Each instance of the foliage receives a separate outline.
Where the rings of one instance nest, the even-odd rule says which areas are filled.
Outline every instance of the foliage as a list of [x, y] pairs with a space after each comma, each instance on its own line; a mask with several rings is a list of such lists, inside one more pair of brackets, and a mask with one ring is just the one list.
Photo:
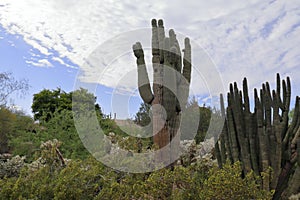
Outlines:
[[[183, 165], [176, 165], [149, 173], [132, 174], [114, 170], [105, 166], [91, 157], [81, 142], [74, 124], [74, 115], [68, 107], [57, 108], [48, 116], [52, 116], [40, 124], [35, 124], [30, 117], [11, 112], [7, 109], [0, 111], [0, 121], [3, 125], [1, 130], [5, 129], [9, 140], [9, 146], [14, 155], [20, 155], [0, 164], [0, 199], [173, 199], [178, 200], [185, 199], [189, 200], [198, 199], [270, 199], [273, 193], [260, 190], [258, 186], [259, 179], [251, 172], [242, 178], [240, 164], [236, 163], [232, 165], [228, 163], [224, 165], [222, 169], [217, 168], [211, 159], [201, 159], [191, 162], [192, 157], [196, 155], [194, 150], [189, 151], [187, 156], [190, 160]], [[126, 135], [115, 122], [109, 119], [103, 119], [101, 113], [97, 111], [98, 120], [105, 134], [109, 135], [115, 145], [133, 152], [145, 152], [150, 151], [149, 147], [154, 148], [149, 140], [145, 140]], [[81, 101], [75, 101], [75, 114], [86, 113], [81, 111], [90, 111], [95, 109], [95, 98], [84, 90], [75, 94]], [[205, 132], [209, 125], [211, 109], [197, 106], [193, 108], [196, 112], [200, 111], [200, 119], [201, 131]], [[81, 121], [87, 125], [85, 131], [93, 131], [88, 121]], [[190, 115], [190, 120], [194, 119]]]
[[116, 123], [115, 121], [108, 118], [104, 118], [106, 119], [103, 119], [99, 122], [102, 130], [103, 130], [104, 134], [108, 135], [111, 131], [112, 132], [117, 135], [124, 136], [126, 136], [126, 133], [121, 129], [120, 128]]
[[[188, 140], [195, 139], [196, 143], [198, 144], [203, 141], [206, 135], [210, 122], [212, 112], [210, 108], [208, 107], [202, 106], [198, 106], [198, 102], [197, 102], [196, 98], [192, 98], [190, 102], [188, 104], [186, 108], [186, 112], [184, 112], [183, 120], [187, 120], [182, 122], [183, 126], [185, 123], [188, 126], [184, 126], [182, 127], [182, 131], [183, 133], [181, 139], [184, 140]], [[197, 132], [194, 138], [191, 136], [193, 130], [189, 130], [192, 128], [188, 125], [192, 124], [197, 124]], [[198, 120], [200, 121], [195, 121]]]
[[91, 199], [99, 193], [103, 187], [107, 185], [107, 179], [113, 178], [113, 174], [110, 178], [111, 173], [108, 168], [106, 168], [95, 160], [89, 157], [86, 161], [79, 160], [75, 160], [70, 162], [67, 167], [60, 171], [54, 190], [55, 199]]
[[135, 117], [134, 122], [139, 125], [141, 126], [145, 126], [149, 124], [151, 121], [150, 114], [151, 106], [149, 104], [145, 103], [141, 103], [139, 110], [135, 115]]
[[[10, 112], [7, 113], [12, 114], [13, 118], [9, 134], [9, 143], [10, 151], [15, 155], [26, 156], [26, 161], [31, 162], [37, 158], [37, 153], [39, 153], [39, 147], [42, 141], [51, 140], [55, 138], [62, 142], [61, 152], [67, 157], [73, 159], [86, 159], [89, 153], [84, 146], [79, 136], [74, 123], [74, 119], [72, 109], [72, 102], [69, 102], [71, 95], [76, 99], [73, 102], [75, 113], [87, 113], [96, 109], [96, 115], [100, 125], [105, 134], [113, 132], [117, 135], [124, 136], [126, 135], [117, 125], [113, 120], [102, 118], [101, 107], [97, 104], [95, 104], [95, 97], [86, 90], [82, 89], [69, 93], [65, 93], [59, 89], [51, 91], [49, 90], [44, 90], [36, 95], [40, 97], [36, 99], [35, 104], [40, 103], [37, 107], [48, 109], [46, 116], [41, 116], [41, 119], [48, 119], [36, 125], [30, 117], [21, 115], [16, 115]], [[47, 102], [40, 101], [42, 97], [45, 98], [44, 93], [48, 93], [52, 93], [61, 94], [55, 101], [61, 98], [59, 102], [61, 102], [55, 110], [51, 112], [52, 106], [49, 107]], [[89, 125], [84, 131], [90, 130], [92, 125]], [[8, 118], [7, 115], [2, 114], [4, 118]], [[1, 120], [0, 123], [7, 122], [5, 120]], [[40, 105], [44, 103], [47, 105]], [[90, 122], [86, 121], [85, 124]], [[0, 119], [1, 117], [1, 111], [0, 113]], [[67, 104], [71, 105], [66, 106]]]
[[[21, 135], [25, 132], [32, 131], [34, 131], [35, 127], [35, 126], [31, 117], [25, 115], [21, 112], [13, 112], [13, 111], [9, 109], [4, 107], [0, 107], [0, 154], [2, 153], [11, 152], [13, 149], [10, 143], [12, 139], [17, 137]], [[17, 145], [22, 145], [22, 143], [21, 143]]]
[[57, 139], [63, 143], [63, 145], [61, 148], [62, 153], [67, 157], [72, 159], [76, 158], [80, 158], [82, 159], [86, 158], [89, 153], [87, 151], [83, 145], [80, 139], [76, 129], [74, 125], [73, 115], [72, 111], [68, 110], [63, 110], [59, 112], [57, 110], [53, 115], [53, 116], [48, 122], [44, 124], [46, 130], [44, 134], [42, 132], [42, 136], [43, 135], [47, 134], [47, 139], [52, 139], [56, 138]]
[[293, 116], [294, 116], [295, 108], [291, 109], [288, 115], [289, 119], [289, 124], [293, 123], [292, 122]]
[[[96, 97], [92, 94], [88, 92], [88, 90], [82, 88], [73, 92], [67, 93], [59, 88], [55, 90], [51, 90], [45, 89], [38, 93], [34, 95], [33, 99], [32, 110], [34, 114], [34, 119], [43, 122], [48, 122], [53, 116], [55, 112], [60, 112], [63, 110], [72, 110], [72, 105], [75, 106], [75, 109], [86, 109], [81, 107], [86, 104], [87, 102], [91, 102], [92, 108], [96, 111], [99, 116], [103, 116], [102, 115], [101, 109], [99, 105], [95, 103]], [[86, 111], [82, 110], [80, 111]]]
[[[15, 155], [19, 155], [26, 156], [26, 161], [30, 162], [37, 158], [36, 154], [38, 153], [41, 142], [56, 138], [64, 144], [61, 149], [62, 153], [69, 158], [75, 159], [79, 158], [82, 159], [86, 158], [89, 154], [85, 147], [83, 145], [80, 139], [74, 124], [72, 109], [72, 95], [79, 101], [74, 101], [73, 104], [76, 110], [84, 113], [87, 109], [94, 110], [96, 109], [96, 115], [105, 133], [113, 132], [124, 135], [124, 134], [112, 120], [108, 119], [103, 119], [100, 106], [95, 103], [95, 97], [86, 90], [82, 89], [73, 92], [67, 93], [59, 89], [55, 90], [44, 90], [34, 96], [35, 98], [32, 106], [36, 112], [35, 117], [41, 120], [41, 123], [35, 125], [31, 118], [27, 116], [15, 115], [9, 111], [3, 110], [0, 111], [0, 118], [9, 119], [8, 114], [11, 114], [13, 119], [11, 124], [7, 125], [9, 134], [9, 138], [5, 135], [9, 140], [10, 151]], [[83, 102], [89, 102], [92, 107], [83, 107], [87, 105]], [[0, 123], [6, 123], [9, 121], [2, 119]], [[4, 124], [1, 129], [1, 130], [5, 128]]]
[[[182, 135], [181, 140], [188, 140], [195, 139], [197, 144], [198, 144], [203, 141], [206, 135], [207, 131], [209, 127], [212, 111], [210, 107], [206, 107], [205, 105], [201, 106], [198, 106], [198, 102], [197, 102], [196, 98], [192, 98], [190, 102], [187, 104], [186, 108], [186, 112], [184, 112], [184, 117], [183, 115], [182, 119], [185, 120], [182, 124], [186, 124], [188, 126], [183, 126], [181, 129], [183, 134]], [[145, 103], [141, 103], [139, 110], [136, 114], [135, 117], [134, 122], [138, 125], [142, 126], [143, 127], [148, 125], [151, 121], [151, 107], [150, 105]], [[191, 124], [197, 124], [197, 132], [194, 138], [192, 136], [191, 127], [187, 127]], [[147, 132], [152, 133], [152, 130], [146, 130]], [[195, 120], [199, 119], [199, 121]]]
[[49, 121], [43, 124], [42, 129], [37, 129], [37, 132], [24, 131], [16, 137], [11, 138], [10, 142], [10, 146], [14, 155], [21, 155], [26, 156], [26, 161], [33, 161], [37, 157], [36, 155], [39, 151], [39, 147], [42, 141], [52, 140], [56, 138], [64, 144], [61, 149], [62, 152], [66, 157], [74, 159], [77, 158], [85, 159], [89, 154], [83, 145], [79, 137], [75, 127], [72, 115], [72, 111], [67, 110], [63, 110], [60, 112], [55, 112], [52, 117]]
[[59, 88], [55, 89], [57, 90], [51, 90], [45, 89], [40, 92], [36, 94], [34, 94], [32, 107], [32, 111], [34, 114], [34, 119], [37, 120], [44, 121], [48, 122], [56, 110], [62, 110], [66, 109], [67, 110], [71, 110], [72, 108], [72, 98], [71, 93], [67, 93], [63, 91]]
[[36, 134], [39, 128], [40, 127], [36, 124], [35, 124], [32, 118], [21, 113], [12, 113], [15, 115], [15, 119], [13, 122], [12, 131], [9, 135], [8, 137], [8, 141], [9, 151], [14, 154], [12, 155], [17, 155], [26, 156], [26, 161], [32, 161], [33, 159], [34, 153], [40, 144], [41, 138], [38, 138]]
[[[114, 177], [110, 169], [105, 167], [94, 159], [92, 157], [85, 160], [73, 160], [69, 162], [65, 168], [60, 165], [57, 165], [57, 159], [56, 155], [52, 153], [52, 148], [44, 148], [41, 159], [47, 160], [45, 161], [43, 166], [33, 171], [29, 166], [23, 169], [19, 177], [16, 177], [0, 179], [0, 199], [75, 199], [93, 199], [106, 184], [109, 179]], [[55, 143], [49, 141], [48, 143], [55, 144]]]
[[4, 161], [3, 160], [1, 161], [0, 159], [0, 178], [7, 177], [17, 177], [19, 175], [20, 171], [24, 166], [25, 164], [24, 159], [25, 161], [25, 157], [16, 156], [8, 160]]
[[[152, 173], [136, 174], [130, 174], [120, 173], [117, 180], [110, 180], [109, 187], [103, 188], [100, 192], [95, 199], [197, 199], [195, 194], [200, 192], [199, 187], [200, 189], [201, 182], [205, 175], [204, 175], [207, 170], [206, 165], [195, 165], [187, 168], [180, 166], [176, 166], [173, 170], [169, 168], [165, 168]], [[199, 175], [203, 177], [199, 178]]]
[[241, 166], [239, 162], [237, 162], [232, 165], [228, 162], [221, 168], [223, 169], [214, 168], [210, 170], [209, 178], [204, 182], [203, 191], [202, 195], [207, 199], [272, 199], [273, 192], [266, 191], [264, 190], [260, 190], [258, 183], [260, 178], [254, 175], [253, 171], [249, 172], [244, 179], [241, 176]]
[[8, 152], [9, 148], [8, 147], [8, 140], [9, 136], [13, 133], [13, 124], [16, 119], [16, 117], [9, 109], [2, 107], [0, 107], [0, 154], [3, 153]]
[[[135, 116], [134, 123], [138, 125], [138, 127], [134, 130], [131, 128], [130, 132], [133, 133], [130, 135], [139, 135], [151, 138], [150, 136], [154, 135], [153, 134], [153, 128], [152, 119], [152, 114], [151, 105], [146, 103], [141, 103], [140, 106], [139, 110], [136, 114]], [[151, 140], [152, 142], [152, 139]]]
[[0, 199], [170, 199], [181, 200], [185, 199], [189, 200], [198, 199], [271, 199], [272, 193], [258, 189], [258, 179], [252, 171], [242, 179], [240, 163], [236, 163], [232, 165], [229, 162], [224, 165], [223, 169], [219, 169], [210, 161], [203, 161], [186, 167], [180, 166], [174, 166], [174, 168], [166, 168], [150, 173], [133, 174], [116, 171], [105, 166], [91, 157], [84, 160], [77, 159], [66, 162], [66, 165], [62, 165], [55, 150], [59, 147], [60, 143], [56, 140], [45, 142], [41, 147], [39, 163], [44, 163], [37, 168], [31, 164], [26, 166], [21, 172], [19, 176], [7, 177], [0, 180]]

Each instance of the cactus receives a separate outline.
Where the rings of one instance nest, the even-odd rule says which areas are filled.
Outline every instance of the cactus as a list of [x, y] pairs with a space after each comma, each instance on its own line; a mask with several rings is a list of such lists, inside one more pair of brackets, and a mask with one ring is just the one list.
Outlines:
[[[181, 106], [186, 104], [189, 92], [189, 88], [191, 76], [191, 48], [189, 39], [185, 37], [185, 46], [183, 58], [181, 54], [179, 45], [174, 30], [169, 30], [169, 37], [166, 37], [163, 22], [164, 21], [160, 19], [157, 23], [156, 19], [152, 19], [152, 54], [153, 76], [153, 84], [152, 91], [150, 84], [144, 58], [144, 55], [141, 43], [137, 42], [133, 47], [134, 54], [136, 58], [138, 69], [138, 88], [141, 97], [145, 103], [152, 105], [153, 141], [160, 148], [166, 146], [175, 136], [178, 132], [179, 126], [180, 114], [182, 109]], [[165, 109], [166, 115], [163, 114]], [[179, 139], [177, 142], [179, 147]], [[182, 61], [183, 63], [183, 70], [182, 67]]]
[[[241, 161], [243, 169], [243, 175], [252, 170], [258, 175], [262, 175], [261, 184], [262, 189], [269, 190], [275, 189], [274, 199], [284, 198], [299, 192], [300, 186], [299, 174], [300, 174], [300, 113], [300, 98], [296, 97], [294, 116], [291, 125], [288, 124], [288, 116], [290, 107], [291, 91], [290, 81], [289, 77], [281, 82], [279, 74], [277, 74], [276, 89], [271, 91], [269, 83], [265, 82], [260, 90], [254, 89], [254, 104], [255, 102], [254, 112], [250, 112], [250, 107], [247, 82], [246, 77], [243, 81], [243, 87], [242, 91], [238, 90], [237, 83], [230, 84], [230, 91], [227, 98], [228, 104], [226, 111], [226, 118], [223, 130], [217, 144], [216, 156], [220, 167], [225, 163], [224, 155], [232, 162]], [[223, 98], [221, 94], [221, 106], [224, 110]], [[273, 170], [271, 175], [270, 168]], [[282, 95], [281, 92], [281, 85], [282, 87]]]

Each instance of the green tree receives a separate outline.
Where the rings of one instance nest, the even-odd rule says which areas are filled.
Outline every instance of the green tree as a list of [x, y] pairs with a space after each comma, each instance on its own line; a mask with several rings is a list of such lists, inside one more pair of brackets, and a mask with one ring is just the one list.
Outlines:
[[[189, 122], [185, 123], [181, 123], [184, 124], [194, 124], [192, 123], [198, 124], [197, 132], [195, 137], [193, 138], [192, 134], [193, 134], [190, 129], [190, 127], [182, 127], [182, 133], [183, 133], [181, 138], [182, 140], [186, 140], [195, 139], [197, 144], [203, 141], [206, 135], [207, 131], [209, 127], [212, 111], [210, 107], [206, 107], [205, 105], [201, 106], [198, 106], [198, 102], [197, 102], [196, 98], [192, 98], [188, 104], [186, 108], [187, 110], [184, 114], [183, 120], [187, 120]], [[142, 102], [138, 111], [135, 116], [134, 122], [139, 125], [142, 126], [147, 126], [151, 121], [151, 107], [150, 105]], [[198, 121], [194, 121], [198, 119], [200, 120]]]
[[8, 109], [4, 107], [0, 107], [0, 154], [3, 153], [7, 153], [9, 150], [8, 144], [8, 140], [9, 136], [13, 133], [13, 126], [15, 119], [16, 121], [16, 116]]
[[[30, 131], [34, 130], [34, 124], [33, 119], [29, 116], [27, 116], [20, 112], [14, 112], [9, 109], [4, 107], [0, 107], [0, 153], [9, 152], [13, 151], [14, 147], [10, 144], [11, 140], [23, 134], [23, 132]], [[21, 146], [24, 144], [20, 143], [22, 144], [15, 144]]]
[[139, 110], [136, 114], [135, 117], [134, 122], [139, 125], [144, 126], [148, 125], [151, 121], [150, 114], [151, 105], [150, 105], [146, 103], [141, 103], [140, 106]]
[[49, 139], [57, 139], [63, 143], [63, 147], [62, 145], [61, 150], [62, 153], [65, 157], [74, 159], [75, 158], [79, 158], [83, 159], [87, 157], [89, 154], [88, 152], [83, 145], [80, 139], [74, 124], [73, 115], [72, 111], [68, 110], [63, 110], [59, 112], [57, 110], [53, 115], [53, 117], [46, 123], [44, 125], [46, 128], [46, 135], [47, 133]]
[[51, 90], [45, 89], [40, 92], [36, 94], [34, 94], [32, 107], [32, 111], [34, 114], [34, 119], [36, 120], [45, 121], [45, 122], [49, 121], [53, 114], [56, 110], [65, 110], [63, 109], [71, 110], [72, 108], [72, 98], [71, 93], [67, 93], [63, 91], [59, 88], [55, 89], [57, 90]]
[[34, 95], [33, 99], [32, 110], [34, 114], [34, 119], [43, 122], [48, 122], [53, 116], [54, 112], [60, 112], [63, 110], [68, 110], [72, 111], [72, 104], [73, 92], [76, 96], [75, 102], [76, 108], [80, 108], [79, 104], [85, 105], [83, 104], [87, 101], [91, 101], [92, 108], [96, 110], [99, 117], [103, 115], [99, 104], [96, 104], [96, 97], [85, 89], [81, 89], [71, 92], [67, 93], [59, 88], [55, 89], [56, 90], [51, 90], [45, 89], [38, 93]]
[[188, 140], [195, 139], [196, 143], [198, 144], [203, 141], [206, 135], [207, 131], [209, 127], [212, 111], [209, 107], [205, 107], [205, 105], [201, 106], [199, 106], [197, 101], [195, 97], [191, 99], [186, 108], [186, 112], [184, 113], [183, 120], [187, 120], [188, 122], [182, 124], [190, 125], [191, 124], [198, 124], [197, 128], [197, 132], [194, 138], [193, 139], [192, 132], [191, 127], [182, 127], [182, 133], [183, 133], [181, 137], [182, 140]]
[[15, 120], [13, 121], [12, 130], [11, 134], [9, 134], [8, 139], [8, 144], [10, 151], [14, 155], [19, 155], [26, 156], [26, 161], [32, 161], [31, 157], [33, 158], [34, 151], [39, 147], [40, 143], [35, 137], [38, 129], [40, 129], [38, 125], [34, 123], [34, 121], [32, 117], [28, 116], [21, 112], [15, 112], [13, 113], [15, 116]]
[[9, 145], [14, 155], [26, 156], [26, 161], [29, 162], [35, 160], [40, 150], [40, 146], [43, 141], [57, 139], [63, 143], [61, 151], [65, 157], [74, 159], [81, 158], [81, 159], [86, 158], [89, 154], [83, 145], [79, 137], [76, 129], [74, 123], [72, 111], [68, 110], [63, 110], [59, 112], [57, 110], [50, 119], [42, 125], [38, 125], [35, 129], [35, 131], [18, 129], [18, 134], [10, 138]]
[[295, 108], [291, 109], [288, 116], [289, 118], [289, 124], [291, 124], [294, 114]]

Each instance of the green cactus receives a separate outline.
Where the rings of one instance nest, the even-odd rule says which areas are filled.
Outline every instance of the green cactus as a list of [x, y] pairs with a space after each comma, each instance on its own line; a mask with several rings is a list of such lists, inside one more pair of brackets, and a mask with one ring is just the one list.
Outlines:
[[[224, 159], [224, 155], [233, 163], [240, 159], [242, 163], [244, 175], [252, 169], [258, 175], [263, 175], [261, 182], [261, 187], [266, 190], [271, 190], [275, 189], [274, 199], [283, 199], [300, 191], [300, 184], [299, 176], [300, 170], [299, 159], [300, 143], [300, 99], [296, 96], [295, 113], [291, 125], [288, 124], [288, 116], [290, 104], [291, 92], [291, 86], [289, 77], [281, 82], [279, 74], [277, 74], [276, 89], [271, 91], [269, 83], [262, 84], [259, 95], [257, 89], [254, 89], [254, 104], [255, 102], [254, 112], [250, 112], [250, 107], [247, 82], [246, 77], [243, 81], [243, 90], [239, 91], [236, 83], [230, 85], [230, 91], [227, 98], [228, 104], [226, 111], [226, 118], [223, 131], [217, 144], [217, 149], [216, 153], [221, 155], [216, 155], [220, 166], [225, 163]], [[221, 98], [221, 109], [224, 110], [224, 104], [222, 95]], [[270, 167], [272, 170], [272, 175], [270, 172]]]
[[[168, 144], [174, 138], [177, 133], [179, 128], [180, 114], [182, 109], [180, 105], [185, 105], [188, 98], [191, 75], [191, 46], [188, 38], [185, 39], [185, 46], [183, 58], [182, 57], [178, 41], [177, 41], [175, 32], [171, 29], [169, 32], [169, 37], [166, 37], [163, 22], [160, 18], [158, 22], [154, 19], [152, 19], [152, 54], [153, 76], [153, 84], [152, 91], [150, 84], [146, 68], [142, 46], [139, 42], [133, 45], [134, 54], [137, 60], [138, 72], [138, 82], [139, 92], [141, 97], [145, 103], [152, 105], [153, 141], [160, 148], [161, 148]], [[164, 109], [167, 115], [164, 115], [163, 107]], [[182, 67], [182, 61], [183, 63], [183, 70]]]

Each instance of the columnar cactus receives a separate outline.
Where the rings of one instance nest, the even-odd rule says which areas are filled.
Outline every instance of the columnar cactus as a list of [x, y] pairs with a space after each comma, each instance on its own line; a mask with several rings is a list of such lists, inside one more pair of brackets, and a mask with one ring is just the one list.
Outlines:
[[[290, 107], [291, 91], [290, 81], [289, 77], [281, 82], [279, 74], [277, 74], [277, 89], [271, 91], [268, 81], [263, 85], [259, 92], [254, 88], [254, 97], [255, 103], [254, 112], [250, 112], [250, 107], [247, 82], [246, 77], [243, 82], [243, 91], [239, 90], [236, 83], [230, 85], [230, 91], [227, 98], [228, 102], [228, 106], [226, 110], [226, 120], [223, 131], [219, 140], [216, 145], [218, 162], [221, 168], [227, 158], [232, 162], [241, 161], [244, 174], [252, 170], [258, 175], [263, 175], [261, 184], [262, 188], [266, 190], [275, 189], [274, 199], [286, 197], [299, 192], [300, 188], [300, 180], [299, 176], [300, 166], [300, 158], [299, 154], [300, 148], [300, 100], [297, 96], [293, 119], [290, 126], [288, 116]], [[281, 95], [281, 85], [283, 90]], [[221, 94], [221, 100], [223, 99]]]
[[[154, 143], [160, 148], [161, 148], [168, 144], [174, 137], [177, 133], [179, 128], [180, 113], [183, 108], [181, 106], [186, 104], [189, 92], [189, 87], [191, 76], [191, 48], [189, 39], [185, 37], [185, 46], [183, 60], [181, 54], [179, 45], [174, 30], [169, 30], [169, 37], [166, 37], [163, 22], [160, 18], [158, 22], [154, 19], [152, 19], [152, 54], [153, 76], [153, 84], [152, 91], [150, 84], [145, 64], [144, 55], [141, 43], [137, 42], [133, 47], [134, 54], [137, 58], [138, 74], [138, 82], [139, 92], [144, 102], [153, 106], [152, 107], [153, 139]], [[182, 59], [183, 61], [183, 70], [182, 67]], [[179, 147], [179, 141], [177, 141], [178, 145]]]

